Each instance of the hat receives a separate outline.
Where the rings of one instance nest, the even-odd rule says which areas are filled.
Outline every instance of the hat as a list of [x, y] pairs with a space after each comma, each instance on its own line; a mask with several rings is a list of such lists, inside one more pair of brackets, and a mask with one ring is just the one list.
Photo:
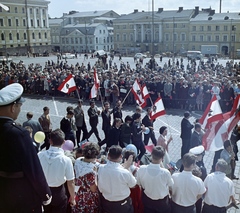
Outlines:
[[204, 151], [204, 147], [201, 145], [190, 149], [189, 152], [195, 155], [199, 155], [203, 153]]
[[13, 84], [8, 85], [2, 89], [0, 91], [0, 106], [3, 106], [8, 105], [15, 102], [16, 103], [22, 103], [26, 100], [25, 99], [21, 97], [23, 92], [23, 88], [21, 84], [17, 83], [13, 83]]

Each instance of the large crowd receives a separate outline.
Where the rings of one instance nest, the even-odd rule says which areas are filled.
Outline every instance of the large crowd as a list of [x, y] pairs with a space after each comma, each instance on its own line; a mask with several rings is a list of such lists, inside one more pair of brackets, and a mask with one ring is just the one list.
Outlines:
[[[121, 63], [120, 68], [114, 64], [108, 63], [109, 70], [105, 70], [107, 64], [98, 59], [94, 65], [97, 70], [101, 85], [97, 99], [103, 99], [103, 111], [95, 106], [95, 101], [91, 99], [89, 108], [86, 113], [82, 108], [83, 100], [89, 99], [90, 89], [94, 82], [93, 71], [89, 61], [86, 66], [82, 64], [70, 65], [66, 62], [59, 61], [55, 63], [48, 60], [44, 68], [33, 64], [25, 67], [23, 62], [6, 64], [1, 71], [0, 110], [0, 141], [1, 145], [0, 154], [0, 212], [42, 212], [42, 205], [45, 212], [104, 213], [156, 213], [199, 213], [226, 212], [229, 204], [236, 206], [233, 180], [239, 179], [235, 175], [236, 150], [233, 150], [233, 142], [236, 144], [240, 137], [239, 127], [234, 128], [235, 137], [224, 142], [211, 173], [207, 174], [203, 161], [204, 151], [201, 140], [203, 134], [200, 123], [191, 124], [189, 120], [190, 113], [186, 111], [181, 123], [181, 136], [182, 141], [181, 158], [181, 164], [178, 169], [171, 161], [168, 151], [168, 145], [172, 142], [172, 137], [168, 136], [167, 127], [163, 126], [159, 128], [160, 137], [156, 140], [153, 128], [154, 121], [150, 118], [152, 107], [147, 108], [145, 117], [141, 118], [141, 107], [137, 107], [133, 115], [122, 116], [122, 101], [137, 78], [141, 85], [146, 84], [153, 102], [159, 97], [163, 98], [165, 108], [180, 108], [188, 110], [204, 110], [214, 94], [220, 102], [223, 111], [229, 111], [235, 98], [240, 92], [240, 85], [238, 81], [239, 64], [235, 64], [231, 61], [224, 66], [217, 63], [215, 58], [211, 58], [205, 63], [200, 61], [198, 67], [195, 60], [189, 60], [189, 65], [185, 69], [181, 59], [171, 59], [161, 67], [153, 57], [144, 65], [142, 61], [136, 60], [136, 67], [131, 68], [129, 64]], [[43, 113], [36, 122], [32, 119], [33, 113], [27, 112], [27, 121], [20, 127], [15, 123], [24, 101], [22, 97], [23, 92], [48, 96], [65, 96], [57, 88], [69, 74], [73, 74], [80, 96], [76, 107], [68, 106], [66, 112], [60, 123], [60, 129], [53, 130], [48, 106], [43, 108]], [[40, 130], [45, 134], [43, 145], [39, 146], [38, 138], [33, 136]], [[100, 114], [102, 118], [102, 128], [105, 138], [100, 138], [98, 130], [98, 121]], [[124, 104], [136, 104], [131, 92]], [[88, 115], [91, 129], [87, 129], [85, 119]], [[92, 134], [96, 136], [97, 142], [88, 142]], [[78, 97], [76, 91], [70, 95]], [[151, 138], [153, 146], [148, 147]], [[110, 103], [114, 107], [110, 111]], [[146, 155], [146, 148], [150, 153]], [[74, 147], [78, 148], [73, 152]]]
[[[0, 72], [0, 88], [1, 88], [13, 82], [19, 82], [24, 88], [24, 92], [30, 94], [56, 96], [65, 96], [62, 92], [58, 91], [59, 86], [69, 74], [73, 74], [81, 99], [88, 100], [94, 81], [93, 68], [97, 69], [98, 75], [100, 82], [100, 94], [103, 101], [109, 101], [114, 104], [117, 99], [123, 99], [131, 88], [135, 80], [138, 79], [139, 83], [147, 86], [151, 98], [153, 102], [160, 96], [163, 98], [165, 108], [178, 108], [192, 110], [204, 110], [209, 102], [213, 94], [216, 94], [220, 102], [223, 112], [230, 111], [235, 96], [240, 93], [240, 67], [239, 63], [230, 60], [223, 64], [218, 63], [217, 58], [211, 57], [207, 60], [197, 61], [193, 59], [189, 59], [186, 67], [184, 67], [183, 58], [169, 58], [168, 62], [164, 63], [161, 62], [162, 58], [158, 59], [153, 57], [144, 63], [145, 58], [140, 60], [135, 59], [134, 67], [130, 67], [130, 63], [123, 63], [120, 56], [120, 64], [118, 67], [116, 62], [117, 58], [113, 56], [104, 59], [100, 58], [96, 59], [95, 64], [91, 64], [88, 60], [81, 64], [77, 63], [74, 65], [69, 63], [67, 60], [47, 61], [44, 67], [33, 63], [26, 67], [22, 60], [18, 63], [12, 62], [3, 66]], [[131, 93], [124, 104], [135, 104], [134, 96]], [[117, 92], [112, 90], [115, 85], [117, 86]], [[76, 93], [69, 95], [77, 97]]]

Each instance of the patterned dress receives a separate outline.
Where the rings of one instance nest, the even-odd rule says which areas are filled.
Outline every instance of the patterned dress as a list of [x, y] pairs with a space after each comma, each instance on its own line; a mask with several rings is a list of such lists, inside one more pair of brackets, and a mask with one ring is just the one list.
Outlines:
[[78, 192], [77, 190], [75, 201], [76, 199], [76, 206], [73, 207], [72, 212], [75, 213], [98, 213], [99, 211], [99, 192], [93, 192], [90, 190], [90, 186], [95, 184], [95, 182], [96, 174], [94, 170], [95, 164], [93, 163], [84, 162], [82, 158], [78, 158], [76, 161], [74, 166], [76, 178], [75, 179], [75, 185], [79, 187]]

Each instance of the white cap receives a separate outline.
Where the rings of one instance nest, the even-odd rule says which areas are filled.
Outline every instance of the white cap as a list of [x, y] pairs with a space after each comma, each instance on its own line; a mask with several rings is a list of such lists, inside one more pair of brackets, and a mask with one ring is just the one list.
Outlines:
[[189, 152], [190, 153], [195, 155], [199, 155], [203, 153], [204, 151], [204, 147], [201, 145], [190, 149]]
[[21, 84], [17, 83], [13, 83], [13, 84], [8, 85], [2, 89], [0, 91], [0, 106], [4, 106], [15, 102], [18, 103], [23, 103], [25, 101], [24, 98], [21, 97], [23, 92], [23, 88]]

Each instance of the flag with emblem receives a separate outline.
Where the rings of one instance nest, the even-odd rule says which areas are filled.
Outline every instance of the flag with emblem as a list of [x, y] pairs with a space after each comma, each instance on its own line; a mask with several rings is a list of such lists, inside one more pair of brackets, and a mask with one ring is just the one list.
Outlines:
[[68, 93], [68, 94], [76, 90], [76, 84], [74, 79], [71, 73], [62, 83], [58, 88], [58, 90], [64, 93]]
[[139, 105], [145, 104], [144, 103], [145, 101], [143, 96], [142, 89], [138, 81], [136, 79], [133, 85], [132, 84], [132, 88], [131, 90], [135, 98], [135, 99]]
[[100, 82], [98, 78], [98, 76], [95, 68], [94, 70], [94, 83], [91, 89], [89, 97], [91, 99], [96, 98], [98, 93], [98, 90], [100, 86]]
[[163, 104], [162, 98], [160, 96], [155, 102], [153, 106], [153, 108], [150, 116], [151, 120], [157, 119], [156, 118], [166, 114], [164, 105]]

